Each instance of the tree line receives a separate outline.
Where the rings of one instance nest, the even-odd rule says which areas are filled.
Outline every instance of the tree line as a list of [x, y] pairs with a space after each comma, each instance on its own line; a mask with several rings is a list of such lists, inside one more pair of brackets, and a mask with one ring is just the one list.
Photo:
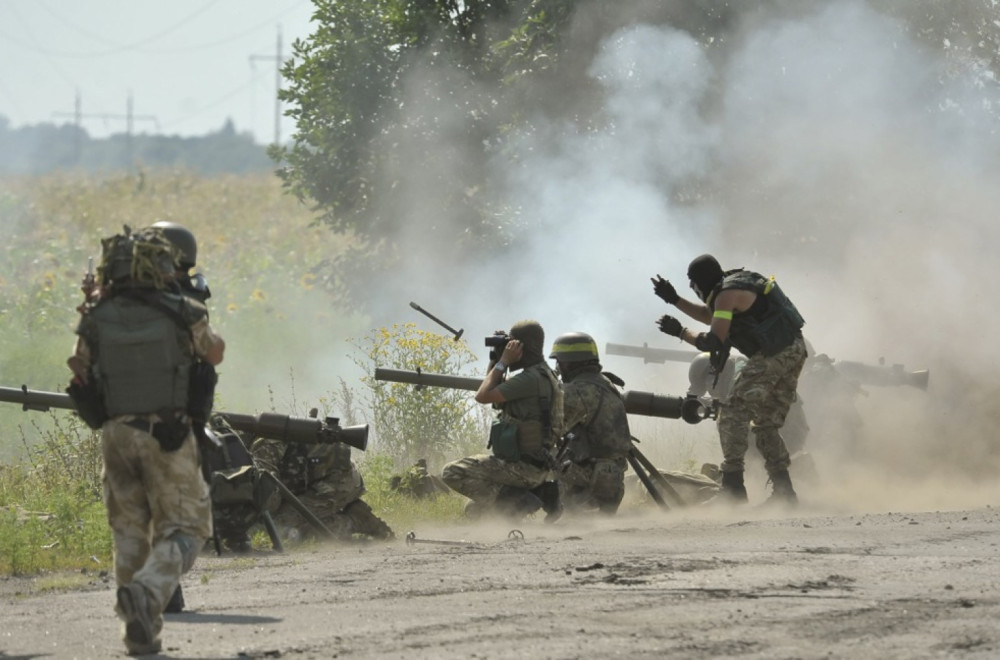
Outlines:
[[255, 143], [250, 133], [238, 133], [230, 120], [218, 131], [198, 137], [188, 137], [123, 133], [100, 139], [92, 139], [85, 130], [72, 124], [44, 123], [12, 129], [7, 117], [0, 115], [0, 175], [33, 175], [70, 170], [89, 172], [117, 172], [139, 168], [178, 168], [202, 174], [265, 172], [275, 168], [264, 147]]

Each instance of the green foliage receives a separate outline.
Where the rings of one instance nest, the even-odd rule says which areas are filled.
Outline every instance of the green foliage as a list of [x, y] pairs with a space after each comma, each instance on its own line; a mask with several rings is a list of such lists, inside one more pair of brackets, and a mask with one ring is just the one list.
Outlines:
[[[476, 251], [505, 242], [505, 220], [512, 212], [492, 199], [489, 160], [517, 108], [507, 103], [504, 79], [512, 67], [521, 72], [541, 49], [550, 54], [555, 37], [549, 17], [565, 18], [572, 3], [567, 0], [432, 0], [330, 0], [317, 2], [314, 35], [293, 45], [294, 56], [282, 69], [286, 84], [280, 95], [298, 124], [291, 148], [273, 146], [269, 153], [280, 165], [279, 173], [288, 189], [302, 201], [315, 204], [326, 224], [336, 232], [353, 231], [362, 243], [330, 264], [341, 296], [363, 302], [366, 286], [381, 267], [406, 257], [395, 246], [417, 218], [431, 231], [423, 236], [439, 255], [463, 254], [473, 260]], [[530, 20], [519, 38], [511, 38], [512, 28]], [[544, 31], [546, 39], [533, 37]]]
[[81, 425], [57, 422], [55, 432], [47, 433], [43, 442], [31, 448], [27, 460], [17, 464], [0, 466], [0, 574], [34, 573], [43, 570], [101, 566], [109, 567], [111, 559], [111, 537], [101, 499], [100, 464], [100, 443], [97, 435]]
[[462, 516], [466, 499], [454, 493], [446, 493], [419, 499], [399, 494], [390, 488], [391, 479], [396, 470], [395, 463], [390, 455], [378, 453], [366, 457], [359, 467], [365, 481], [367, 491], [363, 499], [396, 531], [399, 537], [421, 520], [458, 520]]
[[460, 376], [464, 366], [476, 361], [476, 357], [465, 341], [455, 342], [451, 337], [417, 329], [415, 324], [398, 324], [372, 331], [360, 340], [351, 341], [358, 352], [353, 358], [367, 375], [361, 379], [366, 391], [367, 408], [371, 411], [375, 450], [380, 454], [391, 456], [397, 468], [408, 466], [421, 458], [427, 459], [429, 466], [439, 467], [446, 461], [481, 448], [485, 440], [487, 409], [475, 402], [470, 392], [438, 387], [417, 387], [407, 384], [374, 380], [374, 368], [384, 367]]

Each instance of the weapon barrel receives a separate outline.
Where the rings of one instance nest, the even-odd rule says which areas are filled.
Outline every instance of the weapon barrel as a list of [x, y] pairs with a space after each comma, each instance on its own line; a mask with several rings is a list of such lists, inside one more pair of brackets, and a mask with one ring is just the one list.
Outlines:
[[667, 361], [690, 363], [699, 353], [693, 351], [651, 348], [645, 343], [641, 346], [606, 343], [605, 354], [642, 358], [645, 363], [657, 363], [661, 364]]
[[68, 394], [52, 392], [29, 390], [23, 384], [21, 388], [0, 387], [0, 402], [5, 402], [21, 404], [24, 410], [47, 411], [53, 408], [76, 410], [76, 406]]
[[681, 418], [683, 414], [684, 397], [676, 396], [657, 395], [653, 393], [628, 390], [623, 395], [626, 413], [675, 419]]
[[896, 386], [909, 385], [926, 391], [929, 383], [929, 370], [906, 371], [901, 363], [890, 366], [884, 365], [872, 365], [859, 362], [847, 361], [836, 361], [833, 366], [840, 374], [863, 385], [882, 386]]
[[363, 451], [367, 448], [368, 424], [341, 428], [334, 417], [323, 420], [312, 418], [299, 418], [273, 413], [262, 413], [256, 416], [235, 413], [219, 412], [234, 430], [247, 433], [254, 436], [304, 444], [312, 444], [334, 442], [341, 442]]
[[439, 387], [472, 391], [477, 391], [482, 383], [482, 379], [441, 374], [383, 368], [375, 368], [375, 380], [405, 383], [416, 385]]

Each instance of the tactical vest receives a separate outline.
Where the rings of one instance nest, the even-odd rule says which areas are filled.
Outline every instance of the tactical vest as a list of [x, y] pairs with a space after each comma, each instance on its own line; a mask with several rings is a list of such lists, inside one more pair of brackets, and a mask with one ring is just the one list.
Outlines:
[[164, 293], [157, 293], [146, 299], [117, 295], [101, 301], [82, 319], [79, 333], [91, 348], [93, 360], [92, 374], [99, 384], [104, 405], [109, 417], [130, 414], [148, 414], [168, 410], [183, 410], [187, 409], [190, 372], [194, 359], [190, 328], [182, 325], [187, 319], [193, 324], [198, 314], [183, 297]]
[[532, 373], [536, 377], [538, 386], [539, 420], [519, 420], [512, 417], [502, 408], [500, 420], [510, 422], [516, 422], [518, 427], [517, 440], [519, 455], [536, 462], [545, 461], [554, 447], [563, 430], [563, 392], [557, 377], [544, 361], [523, 369], [527, 373]]
[[582, 462], [589, 459], [612, 459], [625, 457], [631, 448], [631, 435], [621, 393], [607, 378], [598, 372], [583, 372], [573, 378], [567, 387], [578, 387], [597, 388], [600, 392], [597, 406], [589, 418], [576, 426], [572, 431], [573, 437], [569, 449], [574, 462]]
[[748, 358], [759, 352], [766, 356], [774, 355], [790, 345], [801, 335], [801, 329], [805, 322], [794, 305], [785, 295], [773, 277], [768, 278], [756, 272], [739, 269], [725, 273], [722, 281], [711, 294], [710, 305], [714, 313], [714, 302], [721, 291], [732, 289], [752, 291], [758, 295], [753, 305], [746, 311], [733, 314], [730, 330], [730, 342]]

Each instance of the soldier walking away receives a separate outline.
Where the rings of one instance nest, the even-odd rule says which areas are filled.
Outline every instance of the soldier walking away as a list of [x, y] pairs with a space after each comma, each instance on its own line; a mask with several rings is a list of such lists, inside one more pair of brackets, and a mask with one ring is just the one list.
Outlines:
[[569, 510], [596, 509], [605, 514], [616, 514], [625, 492], [624, 477], [627, 465], [627, 457], [633, 445], [622, 395], [612, 378], [619, 381], [616, 376], [603, 374], [596, 343], [590, 335], [580, 332], [562, 334], [554, 341], [550, 357], [556, 361], [558, 373], [563, 383], [564, 399], [564, 425], [567, 430], [557, 457], [557, 477], [561, 502]]
[[726, 404], [722, 407], [717, 423], [723, 456], [721, 495], [736, 503], [748, 501], [744, 481], [744, 458], [748, 448], [747, 429], [751, 424], [757, 447], [763, 457], [773, 490], [768, 502], [793, 505], [798, 502], [788, 471], [790, 462], [788, 450], [779, 431], [795, 398], [798, 378], [808, 354], [801, 331], [805, 321], [774, 279], [741, 268], [724, 272], [714, 256], [706, 254], [693, 259], [688, 269], [689, 283], [701, 302], [693, 302], [679, 296], [672, 284], [658, 275], [652, 279], [655, 294], [690, 317], [709, 326], [708, 332], [695, 333], [682, 326], [679, 320], [665, 314], [656, 322], [660, 330], [709, 353], [713, 371], [722, 373], [733, 345], [749, 359], [735, 378]]
[[[488, 371], [475, 396], [477, 402], [491, 405], [500, 411], [491, 429], [488, 446], [492, 452], [458, 459], [444, 466], [441, 479], [451, 488], [472, 500], [466, 506], [466, 516], [476, 518], [487, 513], [494, 513], [517, 520], [542, 508], [543, 502], [532, 490], [542, 485], [550, 475], [556, 438], [561, 434], [563, 409], [562, 391], [557, 377], [544, 361], [544, 330], [537, 321], [521, 321], [513, 325], [509, 333], [499, 332], [487, 339], [487, 345], [492, 346]], [[506, 379], [508, 370], [520, 372]]]
[[87, 423], [102, 430], [103, 494], [113, 541], [117, 615], [123, 620], [123, 640], [128, 654], [153, 654], [161, 649], [162, 614], [183, 573], [190, 569], [211, 531], [211, 507], [208, 488], [201, 473], [189, 407], [192, 370], [197, 359], [216, 366], [224, 359], [225, 342], [210, 326], [206, 307], [198, 301], [174, 291], [180, 253], [159, 229], [149, 228], [132, 233], [126, 226], [123, 234], [104, 239], [99, 294], [85, 303], [73, 355], [68, 362], [74, 376], [68, 391]]

